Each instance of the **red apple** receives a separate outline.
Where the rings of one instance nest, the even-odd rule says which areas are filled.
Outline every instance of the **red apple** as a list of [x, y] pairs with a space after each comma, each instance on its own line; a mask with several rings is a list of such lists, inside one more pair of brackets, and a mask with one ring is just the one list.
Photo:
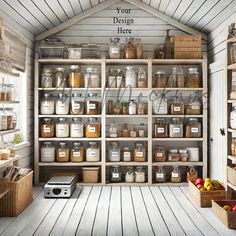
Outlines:
[[232, 211], [235, 211], [236, 213], [236, 205], [232, 207]]
[[202, 184], [198, 184], [197, 187], [199, 190], [204, 187], [203, 186]]
[[202, 178], [198, 178], [195, 182], [195, 184], [196, 186], [200, 184], [203, 185], [204, 185], [204, 180]]

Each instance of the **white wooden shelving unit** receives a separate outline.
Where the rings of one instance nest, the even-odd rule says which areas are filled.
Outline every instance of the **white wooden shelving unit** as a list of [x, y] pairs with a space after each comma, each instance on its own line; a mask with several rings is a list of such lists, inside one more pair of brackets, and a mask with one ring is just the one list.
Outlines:
[[[196, 91], [206, 95], [208, 91], [207, 86], [207, 59], [191, 60], [167, 59], [163, 60], [153, 59], [136, 59], [132, 60], [120, 59], [106, 59], [80, 59], [76, 60], [64, 59], [36, 59], [35, 62], [35, 181], [38, 185], [40, 172], [42, 167], [64, 167], [99, 166], [101, 167], [101, 180], [100, 184], [105, 185], [148, 185], [155, 184], [153, 180], [153, 171], [157, 165], [174, 166], [198, 166], [202, 171], [203, 177], [207, 176], [208, 161], [207, 158], [208, 154], [207, 147], [208, 144], [207, 127], [208, 118], [207, 120], [207, 96], [202, 96], [202, 103], [204, 107], [202, 115], [152, 115], [152, 102], [148, 100], [148, 115], [110, 115], [106, 114], [106, 103], [103, 105], [102, 114], [94, 117], [99, 117], [102, 126], [101, 131], [101, 138], [97, 139], [88, 139], [84, 138], [80, 139], [68, 138], [63, 139], [55, 138], [46, 139], [39, 137], [39, 121], [44, 117], [49, 117], [53, 118], [64, 117], [70, 118], [75, 117], [82, 117], [87, 118], [92, 116], [80, 115], [81, 116], [63, 115], [53, 115], [47, 116], [39, 114], [39, 97], [44, 91], [47, 92], [53, 91], [56, 89], [46, 89], [39, 87], [40, 73], [42, 66], [56, 65], [65, 66], [74, 64], [83, 65], [95, 65], [101, 67], [101, 80], [102, 78], [101, 88], [95, 89], [89, 89], [89, 91], [98, 91], [101, 97], [109, 91], [111, 95], [119, 90], [115, 88], [107, 89], [105, 87], [108, 68], [116, 67], [124, 67], [130, 65], [137, 67], [142, 66], [146, 67], [148, 78], [148, 87], [143, 89], [139, 88], [134, 88], [132, 89], [136, 94], [141, 92], [146, 95], [148, 95], [153, 91], [163, 91], [163, 89], [152, 88], [153, 67], [166, 66], [172, 67], [176, 65], [191, 66], [198, 66], [202, 73], [202, 88], [165, 88], [165, 90], [175, 91], [192, 92]], [[73, 163], [44, 163], [40, 162], [40, 143], [43, 141], [50, 141], [88, 141], [97, 140], [101, 142], [101, 161], [96, 163], [91, 162]], [[177, 117], [183, 118], [194, 117], [200, 118], [202, 122], [202, 138], [153, 138], [152, 133], [152, 126], [156, 117], [162, 117], [166, 118]], [[153, 162], [152, 157], [152, 151], [154, 144], [160, 143], [166, 142], [174, 146], [177, 143], [181, 144], [192, 143], [201, 149], [200, 162]], [[110, 141], [129, 142], [134, 143], [137, 141], [141, 141], [147, 143], [147, 149], [148, 157], [146, 162], [106, 162], [106, 149], [107, 145]], [[144, 120], [147, 126], [148, 136], [144, 138], [110, 138], [106, 137], [106, 126], [112, 118], [124, 123], [128, 123], [133, 121], [130, 119]], [[147, 182], [143, 184], [132, 183], [130, 184], [124, 183], [112, 184], [107, 181], [107, 169], [113, 165], [128, 166], [144, 166], [147, 170]], [[74, 91], [83, 91], [87, 90], [83, 88], [81, 89], [72, 89]], [[176, 186], [177, 184], [167, 183], [163, 185], [171, 185]], [[71, 89], [67, 87], [66, 91]], [[177, 185], [181, 185], [184, 183], [181, 183]]]

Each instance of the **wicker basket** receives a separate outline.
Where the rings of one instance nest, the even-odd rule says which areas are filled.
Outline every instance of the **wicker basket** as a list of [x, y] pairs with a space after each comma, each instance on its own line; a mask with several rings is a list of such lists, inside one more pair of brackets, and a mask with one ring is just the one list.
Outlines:
[[82, 168], [83, 176], [83, 182], [86, 183], [97, 183], [98, 181], [99, 171], [99, 167], [84, 167]]
[[[24, 177], [19, 180], [19, 181], [15, 182], [11, 182], [7, 183], [7, 189], [8, 189], [6, 193], [0, 200], [0, 216], [16, 216], [22, 212], [33, 200], [32, 184], [33, 172], [32, 170], [31, 172]], [[6, 185], [6, 181], [2, 180], [0, 180], [0, 186], [5, 189], [4, 185]]]

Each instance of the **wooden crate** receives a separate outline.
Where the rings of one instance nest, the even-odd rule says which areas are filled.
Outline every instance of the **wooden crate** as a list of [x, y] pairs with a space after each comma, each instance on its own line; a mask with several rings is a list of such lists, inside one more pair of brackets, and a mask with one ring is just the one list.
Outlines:
[[83, 182], [86, 183], [98, 183], [99, 179], [99, 169], [101, 168], [97, 167], [82, 167], [83, 177]]
[[232, 168], [227, 166], [227, 170], [228, 182], [229, 182], [233, 185], [236, 186], [236, 170], [235, 170]]
[[224, 190], [205, 191], [200, 191], [190, 180], [189, 182], [189, 188], [190, 196], [192, 200], [197, 206], [202, 207], [211, 207], [212, 205], [212, 200], [222, 200], [226, 199], [226, 191]]
[[236, 200], [230, 200], [214, 201], [213, 199], [212, 204], [212, 208], [214, 213], [225, 226], [232, 229], [236, 229], [236, 212], [232, 212], [232, 211], [229, 212], [223, 209], [223, 206], [226, 205], [232, 205], [230, 206], [236, 205]]

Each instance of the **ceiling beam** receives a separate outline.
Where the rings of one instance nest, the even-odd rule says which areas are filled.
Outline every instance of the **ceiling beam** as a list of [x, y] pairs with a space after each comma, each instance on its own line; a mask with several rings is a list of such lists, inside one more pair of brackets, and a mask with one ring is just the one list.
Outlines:
[[36, 36], [36, 41], [44, 40], [44, 39], [52, 36], [56, 34], [65, 30], [78, 22], [96, 13], [111, 6], [116, 3], [122, 1], [120, 0], [108, 0], [104, 2], [103, 2], [98, 5], [87, 10], [77, 15], [55, 27], [44, 32]]
[[174, 26], [183, 31], [190, 34], [200, 34], [202, 35], [202, 39], [207, 40], [207, 35], [206, 35], [203, 33], [193, 29], [170, 17], [169, 16], [162, 13], [152, 7], [149, 6], [139, 1], [135, 0], [124, 0], [127, 2], [134, 5], [147, 12], [158, 18], [159, 18], [173, 26]]

